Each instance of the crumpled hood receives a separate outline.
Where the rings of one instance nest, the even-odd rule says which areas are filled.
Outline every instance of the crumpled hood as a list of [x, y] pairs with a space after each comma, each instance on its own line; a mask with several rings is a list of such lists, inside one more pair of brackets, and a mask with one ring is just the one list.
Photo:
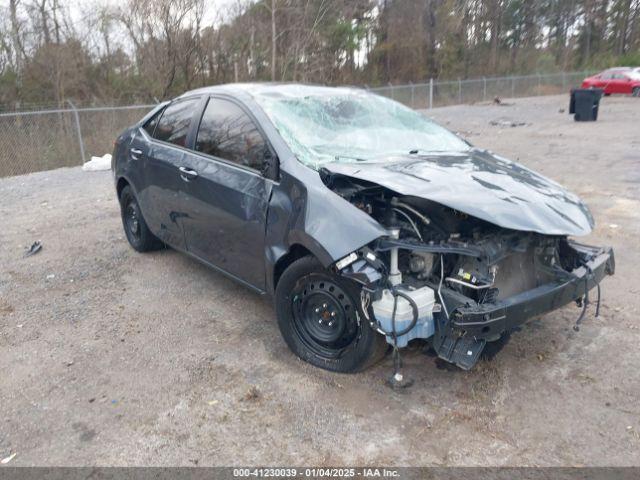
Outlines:
[[530, 231], [548, 235], [585, 235], [591, 232], [594, 225], [593, 217], [584, 203], [577, 197], [555, 182], [536, 173], [519, 164], [482, 150], [473, 149], [468, 152], [402, 156], [376, 161], [345, 163], [334, 162], [322, 165], [329, 172], [375, 183], [403, 195], [412, 196], [430, 200], [504, 228], [523, 231]]

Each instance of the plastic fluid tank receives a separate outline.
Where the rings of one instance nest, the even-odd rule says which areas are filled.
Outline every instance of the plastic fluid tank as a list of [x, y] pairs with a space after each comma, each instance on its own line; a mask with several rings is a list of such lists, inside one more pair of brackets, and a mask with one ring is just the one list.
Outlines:
[[[433, 310], [435, 299], [433, 288], [425, 287], [412, 290], [399, 286], [397, 290], [411, 297], [418, 307], [418, 319], [416, 325], [407, 333], [397, 338], [397, 347], [405, 347], [409, 341], [415, 338], [428, 338], [434, 334], [435, 327], [433, 317]], [[389, 290], [385, 288], [380, 299], [372, 303], [374, 314], [383, 331], [391, 333], [393, 329], [392, 320], [394, 305], [394, 294]], [[413, 310], [409, 301], [398, 295], [395, 319], [395, 332], [401, 332], [410, 326], [413, 319]], [[393, 338], [390, 334], [386, 336], [387, 342], [393, 345]]]

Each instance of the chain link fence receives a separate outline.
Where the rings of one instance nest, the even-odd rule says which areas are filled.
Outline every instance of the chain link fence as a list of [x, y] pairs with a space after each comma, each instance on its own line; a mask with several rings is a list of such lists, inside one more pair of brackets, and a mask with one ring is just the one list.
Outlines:
[[114, 139], [128, 126], [136, 122], [146, 114], [154, 105], [142, 105], [115, 107], [75, 108], [71, 103], [68, 109], [37, 110], [6, 113], [0, 113], [0, 177], [12, 176], [64, 167], [83, 165], [92, 155], [100, 156], [112, 152]]
[[493, 101], [496, 97], [501, 99], [559, 94], [568, 92], [570, 88], [579, 86], [584, 78], [594, 73], [592, 70], [582, 72], [565, 72], [554, 74], [538, 74], [522, 76], [496, 77], [485, 77], [465, 80], [441, 81], [430, 80], [430, 82], [400, 85], [391, 85], [367, 89], [372, 92], [395, 100], [416, 109], [424, 109], [461, 104]]
[[[120, 132], [143, 117], [154, 105], [76, 108], [70, 101], [68, 108], [0, 113], [0, 177], [12, 176], [64, 167], [77, 166], [89, 160], [91, 156], [100, 156], [113, 151], [113, 142]], [[491, 101], [496, 97], [505, 98], [557, 94], [565, 92], [581, 83], [582, 79], [594, 72], [574, 72], [553, 74], [484, 78], [466, 80], [442, 81], [372, 88], [367, 90], [386, 96], [416, 109], [423, 109], [458, 104]]]

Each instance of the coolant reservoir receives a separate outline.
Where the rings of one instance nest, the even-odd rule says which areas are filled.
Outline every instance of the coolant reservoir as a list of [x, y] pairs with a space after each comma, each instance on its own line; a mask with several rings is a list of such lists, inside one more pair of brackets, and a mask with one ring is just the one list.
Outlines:
[[[434, 334], [433, 310], [435, 301], [434, 290], [428, 287], [412, 290], [399, 286], [397, 290], [411, 297], [418, 307], [418, 319], [416, 325], [407, 333], [398, 337], [397, 342], [398, 347], [405, 347], [409, 341], [415, 338], [428, 338]], [[385, 289], [380, 299], [372, 303], [375, 318], [385, 332], [392, 332], [392, 318], [394, 306], [394, 296], [390, 290]], [[413, 319], [413, 310], [409, 301], [398, 295], [395, 319], [395, 331], [400, 332], [409, 327]], [[393, 337], [389, 334], [386, 338], [388, 343], [393, 344]]]

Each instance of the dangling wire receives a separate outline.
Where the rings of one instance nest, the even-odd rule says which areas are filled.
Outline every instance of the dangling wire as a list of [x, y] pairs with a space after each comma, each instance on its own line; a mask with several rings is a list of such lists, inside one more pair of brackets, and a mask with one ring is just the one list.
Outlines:
[[[590, 303], [589, 296], [589, 292], [588, 285], [589, 279], [593, 277], [593, 271], [589, 265], [585, 262], [581, 262], [585, 269], [586, 269], [586, 273], [584, 278], [585, 286], [585, 293], [582, 299], [582, 309], [578, 318], [573, 328], [575, 332], [580, 330], [580, 325], [585, 315], [587, 307]], [[601, 288], [599, 283], [596, 284], [597, 290], [596, 311], [595, 318], [599, 316], [601, 296]]]
[[[419, 315], [419, 311], [416, 303], [409, 295], [397, 290], [395, 286], [389, 283], [388, 286], [394, 298], [394, 304], [391, 319], [391, 332], [385, 333], [393, 338], [393, 351], [392, 355], [394, 367], [391, 383], [392, 387], [397, 388], [408, 387], [413, 381], [407, 381], [402, 373], [402, 367], [403, 365], [399, 347], [398, 346], [398, 337], [406, 334], [416, 326]], [[398, 332], [396, 328], [396, 318], [398, 297], [404, 298], [410, 305], [412, 309], [413, 317], [409, 326]]]
[[443, 297], [441, 293], [441, 289], [444, 277], [444, 265], [443, 256], [441, 253], [440, 257], [440, 261], [441, 271], [440, 279], [437, 291], [443, 310], [448, 321], [449, 319], [449, 314]]

